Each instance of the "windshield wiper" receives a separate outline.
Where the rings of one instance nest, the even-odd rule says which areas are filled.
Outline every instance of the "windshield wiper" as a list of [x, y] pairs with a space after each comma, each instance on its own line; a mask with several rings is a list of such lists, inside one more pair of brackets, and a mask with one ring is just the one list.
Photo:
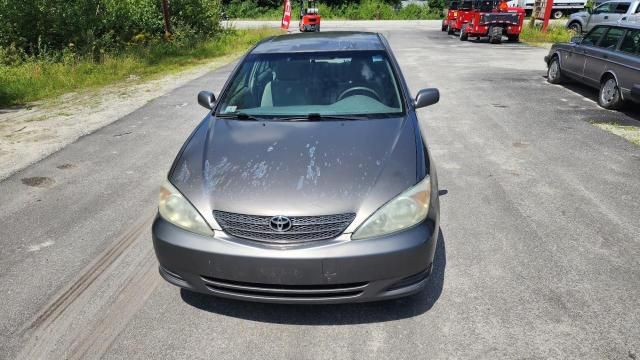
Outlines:
[[273, 120], [280, 121], [319, 121], [324, 119], [337, 120], [365, 120], [370, 118], [365, 116], [351, 115], [335, 115], [314, 113], [310, 113], [306, 115], [299, 115], [287, 117], [278, 117]]
[[238, 113], [234, 113], [222, 114], [216, 115], [217, 118], [226, 119], [233, 119], [244, 120], [259, 121], [268, 120], [268, 119], [256, 117], [242, 112], [236, 112]]

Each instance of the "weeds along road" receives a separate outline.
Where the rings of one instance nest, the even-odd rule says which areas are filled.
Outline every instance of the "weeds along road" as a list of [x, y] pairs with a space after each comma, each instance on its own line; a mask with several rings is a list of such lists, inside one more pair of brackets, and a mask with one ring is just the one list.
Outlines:
[[603, 111], [592, 100], [595, 95], [585, 88], [555, 86], [545, 83], [544, 49], [512, 44], [463, 43], [439, 31], [438, 23], [375, 24], [362, 30], [379, 30], [387, 36], [414, 93], [422, 87], [440, 87], [442, 102], [421, 112], [423, 128], [438, 168], [441, 189], [449, 190], [441, 199], [441, 234], [430, 290], [412, 298], [382, 303], [336, 306], [291, 306], [243, 303], [183, 292], [160, 279], [150, 237], [150, 223], [155, 213], [158, 188], [181, 144], [206, 112], [195, 103], [198, 90], [219, 90], [233, 66], [226, 66], [148, 103], [144, 107], [0, 183], [0, 359], [123, 358], [279, 359], [344, 358], [639, 358], [640, 349], [640, 148], [591, 125], [590, 121], [639, 121], [640, 114]]

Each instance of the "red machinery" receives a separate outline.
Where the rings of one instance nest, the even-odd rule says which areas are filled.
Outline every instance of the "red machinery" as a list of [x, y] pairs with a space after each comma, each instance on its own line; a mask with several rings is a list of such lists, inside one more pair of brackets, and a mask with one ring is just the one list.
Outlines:
[[[443, 22], [443, 31], [447, 31], [449, 35], [453, 35], [455, 32], [460, 31], [463, 25], [471, 21], [473, 17], [472, 14], [472, 0], [464, 0], [462, 1], [452, 1], [450, 4], [446, 19]], [[444, 26], [446, 21], [446, 27]]]
[[505, 1], [491, 0], [473, 0], [473, 9], [471, 12], [471, 21], [463, 25], [460, 31], [460, 41], [466, 41], [470, 37], [489, 37], [489, 41], [494, 44], [502, 42], [503, 35], [506, 35], [510, 42], [518, 42], [525, 16], [525, 9], [517, 7], [509, 7]]
[[442, 20], [442, 27], [441, 29], [443, 32], [448, 30], [449, 22], [454, 21], [457, 15], [458, 5], [459, 7], [459, 1], [455, 0], [449, 3], [448, 9], [446, 17]]
[[299, 28], [300, 32], [320, 32], [320, 23], [321, 19], [315, 0], [307, 0], [307, 6], [305, 6], [305, 0], [300, 0], [300, 7], [301, 5]]

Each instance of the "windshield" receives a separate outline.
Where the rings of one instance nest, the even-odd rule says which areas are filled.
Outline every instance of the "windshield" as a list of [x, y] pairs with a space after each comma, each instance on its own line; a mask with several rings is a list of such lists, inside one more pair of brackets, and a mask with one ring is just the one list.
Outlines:
[[343, 51], [337, 52], [302, 53], [296, 54], [253, 54], [248, 56], [238, 70], [220, 101], [216, 115], [227, 115], [240, 114], [255, 117], [264, 117], [329, 116], [386, 117], [403, 115], [404, 108], [396, 76], [385, 53], [381, 51]]

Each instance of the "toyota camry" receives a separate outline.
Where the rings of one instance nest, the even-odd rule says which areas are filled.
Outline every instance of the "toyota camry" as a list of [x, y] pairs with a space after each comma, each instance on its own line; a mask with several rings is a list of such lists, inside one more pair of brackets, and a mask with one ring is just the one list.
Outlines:
[[439, 230], [439, 204], [436, 172], [415, 110], [439, 102], [438, 89], [422, 89], [413, 98], [385, 37], [377, 33], [324, 32], [273, 37], [260, 42], [241, 59], [217, 98], [205, 90], [198, 95], [198, 103], [211, 110], [188, 138], [176, 158], [160, 191], [159, 210], [152, 229], [154, 246], [163, 278], [174, 285], [201, 293], [243, 300], [289, 303], [327, 303], [371, 301], [413, 295], [426, 287], [431, 273]]

